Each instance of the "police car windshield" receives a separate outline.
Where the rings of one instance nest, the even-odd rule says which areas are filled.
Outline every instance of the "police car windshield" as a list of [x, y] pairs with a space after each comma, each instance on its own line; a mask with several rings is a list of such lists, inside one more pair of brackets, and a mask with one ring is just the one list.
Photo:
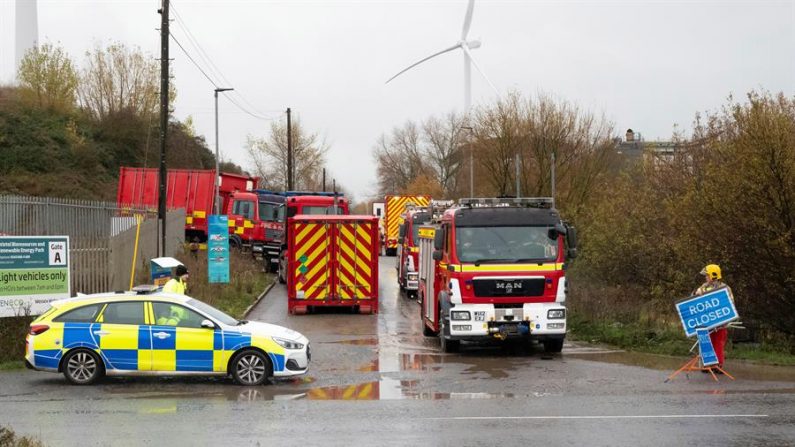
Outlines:
[[528, 226], [514, 227], [456, 227], [456, 252], [460, 262], [536, 262], [553, 261], [557, 260], [558, 250], [557, 241], [548, 238], [549, 226]]
[[195, 299], [188, 299], [187, 304], [193, 307], [206, 314], [225, 325], [234, 326], [238, 324], [238, 320], [211, 306], [205, 303]]

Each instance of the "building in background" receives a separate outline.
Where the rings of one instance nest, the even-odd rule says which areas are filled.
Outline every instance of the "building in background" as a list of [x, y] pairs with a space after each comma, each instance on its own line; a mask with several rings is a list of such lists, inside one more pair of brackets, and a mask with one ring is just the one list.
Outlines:
[[677, 152], [682, 149], [682, 144], [672, 141], [645, 141], [640, 133], [635, 132], [631, 129], [627, 129], [625, 139], [616, 138], [616, 149], [624, 162], [632, 162], [641, 161], [657, 163], [672, 162]]

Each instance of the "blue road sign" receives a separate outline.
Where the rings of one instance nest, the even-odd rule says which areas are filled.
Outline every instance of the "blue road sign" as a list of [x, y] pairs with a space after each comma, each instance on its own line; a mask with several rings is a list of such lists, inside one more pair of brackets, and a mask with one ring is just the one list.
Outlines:
[[208, 282], [213, 283], [229, 283], [230, 270], [229, 265], [228, 219], [226, 215], [210, 215], [208, 222], [208, 244], [207, 248], [208, 258]]
[[694, 336], [699, 328], [706, 329], [710, 329], [724, 325], [739, 318], [729, 287], [726, 287], [698, 296], [691, 297], [676, 303], [676, 309], [680, 317], [686, 336], [690, 337]]
[[719, 363], [718, 359], [709, 335], [709, 330], [705, 329], [696, 329], [697, 334], [699, 350], [703, 366], [711, 366]]

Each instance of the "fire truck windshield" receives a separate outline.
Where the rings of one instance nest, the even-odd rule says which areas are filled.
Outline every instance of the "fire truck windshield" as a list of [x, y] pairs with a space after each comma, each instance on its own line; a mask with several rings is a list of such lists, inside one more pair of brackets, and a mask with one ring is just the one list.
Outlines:
[[283, 220], [281, 214], [283, 211], [283, 207], [276, 203], [259, 202], [259, 216], [260, 220], [265, 221], [279, 221]]
[[549, 226], [502, 226], [498, 227], [457, 227], [455, 239], [457, 257], [460, 262], [480, 263], [497, 262], [513, 263], [518, 262], [531, 262], [552, 261], [556, 260], [558, 252], [557, 241], [548, 238]]

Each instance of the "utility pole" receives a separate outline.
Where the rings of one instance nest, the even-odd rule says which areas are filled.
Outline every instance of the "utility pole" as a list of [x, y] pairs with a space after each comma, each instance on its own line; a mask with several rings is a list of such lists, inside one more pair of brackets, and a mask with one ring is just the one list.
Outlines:
[[160, 11], [161, 17], [161, 75], [160, 98], [160, 149], [159, 182], [158, 218], [161, 231], [160, 245], [158, 245], [158, 256], [165, 256], [166, 252], [166, 183], [167, 179], [166, 162], [166, 142], [169, 111], [169, 0], [162, 0], [162, 7]]
[[[474, 147], [474, 143], [471, 138], [470, 138], [469, 145], [469, 152], [470, 158], [469, 162], [470, 186], [470, 197], [474, 197], [474, 162], [473, 157]], [[470, 136], [471, 137], [474, 130], [471, 126], [462, 126], [461, 129], [463, 130], [465, 129], [470, 131]]]
[[326, 168], [323, 168], [322, 173], [322, 191], [325, 192], [326, 192]]
[[555, 193], [556, 193], [555, 189], [556, 185], [555, 186], [556, 181], [555, 174], [556, 165], [555, 158], [555, 154], [556, 153], [552, 152], [551, 157], [551, 190], [552, 204], [554, 208], [555, 202]]
[[516, 186], [516, 197], [519, 198], [521, 197], [520, 190], [520, 155], [518, 151], [515, 156]]
[[288, 107], [286, 111], [287, 115], [287, 190], [292, 192], [293, 188], [293, 164], [292, 143], [291, 120], [291, 109]]
[[232, 88], [215, 88], [214, 92], [215, 106], [215, 169], [214, 192], [214, 200], [215, 204], [214, 209], [216, 215], [221, 215], [221, 201], [219, 192], [220, 182], [219, 159], [219, 143], [218, 120], [218, 93], [228, 91], [235, 90]]

